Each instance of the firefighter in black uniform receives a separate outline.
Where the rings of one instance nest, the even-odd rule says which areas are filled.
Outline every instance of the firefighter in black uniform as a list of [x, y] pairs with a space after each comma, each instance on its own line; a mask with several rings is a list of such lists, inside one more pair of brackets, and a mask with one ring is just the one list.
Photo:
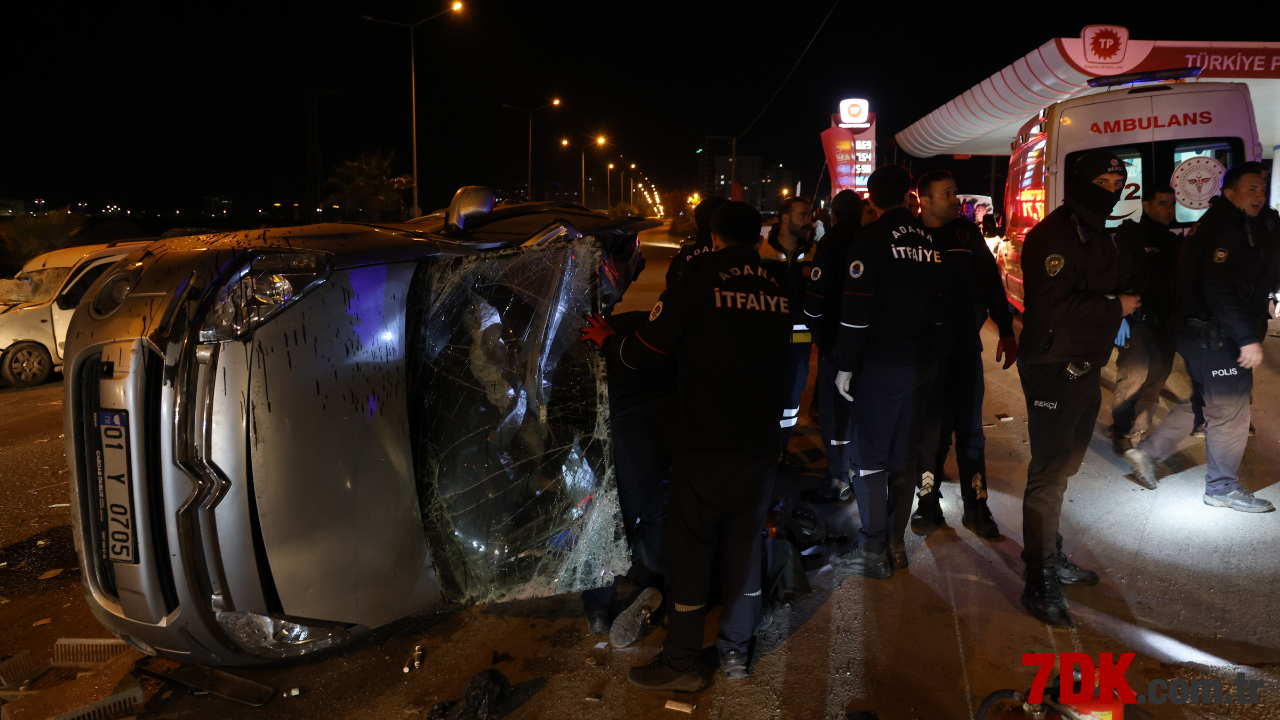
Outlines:
[[[647, 616], [660, 606], [665, 566], [662, 537], [667, 505], [666, 491], [676, 433], [677, 403], [676, 367], [674, 357], [640, 370], [634, 370], [612, 358], [607, 358], [611, 434], [620, 506], [633, 557], [632, 568], [627, 575], [644, 590], [615, 618], [610, 618], [610, 609], [616, 598], [620, 576], [612, 585], [583, 592], [582, 596], [589, 634], [609, 633], [611, 645], [624, 647], [636, 641]], [[625, 335], [641, 327], [647, 318], [647, 311], [610, 314], [607, 324], [617, 333]]]
[[907, 470], [917, 441], [919, 413], [935, 371], [938, 327], [944, 298], [941, 257], [930, 235], [904, 203], [911, 188], [911, 173], [899, 166], [881, 166], [868, 179], [871, 201], [882, 213], [877, 221], [859, 230], [851, 242], [846, 265], [836, 384], [839, 392], [854, 405], [859, 456], [853, 479], [861, 523], [857, 543], [846, 553], [831, 557], [832, 566], [874, 578], [887, 578], [907, 563], [903, 536], [911, 510], [912, 481]]
[[687, 276], [681, 286], [664, 292], [643, 327], [623, 338], [612, 333], [602, 319], [593, 318], [583, 334], [601, 344], [607, 354], [631, 368], [651, 366], [672, 355], [676, 358], [679, 390], [678, 436], [668, 494], [666, 599], [668, 631], [662, 652], [651, 664], [630, 670], [630, 682], [651, 690], [699, 691], [710, 677], [700, 660], [713, 557], [719, 555], [723, 595], [718, 644], [726, 680], [747, 676], [747, 649], [761, 611], [761, 537], [776, 471], [778, 443], [777, 420], [783, 405], [783, 379], [791, 320], [789, 301], [779, 284], [763, 268], [756, 250], [762, 218], [746, 203], [732, 202], [718, 210], [712, 221], [714, 243], [708, 270]]
[[763, 257], [765, 266], [772, 276], [778, 279], [788, 297], [793, 319], [792, 331], [784, 387], [786, 403], [779, 421], [781, 450], [780, 468], [800, 472], [804, 465], [790, 457], [787, 451], [789, 442], [799, 418], [800, 400], [808, 379], [809, 363], [812, 350], [812, 337], [803, 312], [803, 297], [812, 266], [811, 215], [809, 198], [797, 196], [783, 200], [779, 207], [778, 221], [769, 232], [768, 246]]
[[826, 478], [818, 493], [825, 499], [849, 500], [853, 494], [848, 474], [855, 461], [853, 404], [838, 393], [835, 386], [837, 341], [839, 334], [845, 272], [849, 245], [855, 233], [861, 229], [862, 197], [850, 190], [843, 190], [832, 199], [830, 207], [832, 226], [818, 243], [804, 300], [803, 310], [818, 349], [818, 366], [814, 392], [818, 396], [819, 424], [827, 462]]
[[1121, 336], [1117, 338], [1119, 346], [1111, 427], [1114, 451], [1121, 456], [1149, 431], [1161, 391], [1172, 370], [1175, 350], [1173, 323], [1173, 292], [1175, 267], [1182, 239], [1168, 229], [1175, 217], [1176, 201], [1174, 191], [1167, 186], [1144, 191], [1143, 214], [1139, 222], [1126, 220], [1115, 233], [1115, 241], [1128, 274], [1131, 291], [1142, 298], [1142, 305], [1130, 315], [1122, 325]]
[[912, 522], [940, 524], [944, 521], [939, 483], [950, 442], [940, 438], [943, 427], [954, 433], [963, 507], [962, 524], [986, 539], [1000, 536], [988, 507], [982, 408], [985, 389], [980, 332], [989, 314], [998, 329], [999, 339], [995, 356], [1008, 369], [1017, 359], [1017, 344], [998, 266], [977, 225], [958, 215], [961, 206], [955, 181], [949, 172], [939, 171], [922, 176], [918, 184], [922, 220], [942, 257], [948, 307], [941, 332], [939, 366], [922, 417], [920, 442], [916, 460], [918, 496], [918, 507]]
[[[1269, 512], [1275, 507], [1239, 485], [1238, 473], [1248, 438], [1253, 368], [1261, 365], [1269, 298], [1274, 288], [1268, 276], [1268, 263], [1250, 225], [1250, 219], [1258, 216], [1265, 202], [1265, 174], [1262, 164], [1248, 161], [1229, 170], [1223, 178], [1223, 190], [1197, 224], [1189, 231], [1178, 263], [1177, 278], [1178, 311], [1184, 325], [1176, 340], [1195, 389], [1202, 399], [1206, 431], [1207, 464], [1205, 504], [1246, 512]], [[1124, 456], [1151, 487], [1156, 483], [1154, 460], [1171, 455], [1195, 424], [1191, 400], [1179, 404], [1151, 435]]]
[[1097, 149], [1080, 156], [1066, 191], [1066, 200], [1026, 234], [1021, 261], [1024, 281], [1025, 310], [1018, 368], [1028, 410], [1028, 427], [1031, 456], [1023, 505], [1023, 528], [1026, 583], [1021, 602], [1034, 616], [1055, 627], [1072, 626], [1060, 584], [1095, 584], [1097, 574], [1077, 567], [1062, 551], [1059, 518], [1068, 480], [1082, 464], [1101, 407], [1100, 370], [1108, 361], [1122, 320], [1140, 304], [1139, 296], [1120, 294], [1126, 283], [1117, 249], [1105, 226], [1128, 174], [1124, 163], [1109, 151]]
[[666, 276], [666, 285], [668, 289], [679, 283], [684, 276], [699, 270], [700, 264], [705, 263], [708, 255], [712, 252], [711, 219], [716, 211], [730, 201], [718, 196], [711, 196], [699, 203], [694, 210], [694, 218], [697, 229], [697, 234], [682, 244], [677, 253], [670, 262]]

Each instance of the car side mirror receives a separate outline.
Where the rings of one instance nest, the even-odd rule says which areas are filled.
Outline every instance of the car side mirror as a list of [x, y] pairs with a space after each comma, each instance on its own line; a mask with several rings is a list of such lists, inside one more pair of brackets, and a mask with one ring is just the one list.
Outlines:
[[984, 236], [988, 238], [999, 236], [999, 233], [995, 217], [992, 213], [988, 213], [983, 217], [982, 224], [982, 231]]
[[489, 214], [492, 210], [494, 202], [494, 194], [491, 189], [481, 186], [464, 186], [457, 191], [446, 212], [444, 232], [448, 235], [459, 235], [464, 232], [467, 220]]

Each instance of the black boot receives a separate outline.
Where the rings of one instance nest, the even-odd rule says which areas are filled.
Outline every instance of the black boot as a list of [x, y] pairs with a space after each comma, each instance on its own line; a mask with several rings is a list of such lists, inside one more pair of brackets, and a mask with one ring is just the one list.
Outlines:
[[588, 626], [588, 633], [594, 635], [608, 633], [610, 632], [609, 607], [597, 607], [585, 606], [584, 610]]
[[889, 541], [889, 557], [891, 566], [894, 570], [907, 569], [909, 562], [905, 547], [905, 541], [901, 539], [898, 539]]
[[698, 664], [687, 670], [681, 671], [671, 667], [664, 653], [658, 655], [649, 665], [631, 668], [628, 674], [629, 681], [634, 685], [654, 691], [699, 692], [706, 687], [708, 674]]
[[1099, 580], [1097, 573], [1081, 568], [1073, 563], [1067, 555], [1059, 551], [1056, 560], [1056, 575], [1059, 585], [1074, 585], [1091, 586], [1097, 584]]
[[911, 518], [912, 526], [920, 526], [941, 525], [945, 523], [945, 517], [940, 505], [940, 494], [936, 488], [926, 494], [919, 496], [916, 509]]
[[748, 658], [747, 653], [732, 650], [720, 656], [720, 666], [726, 680], [733, 680], [745, 678], [749, 676], [748, 665]]
[[999, 537], [1000, 533], [999, 529], [993, 518], [985, 499], [981, 500], [965, 500], [962, 520], [962, 524], [981, 538], [992, 539]]
[[1067, 611], [1065, 598], [1058, 583], [1056, 567], [1045, 569], [1027, 569], [1025, 588], [1021, 596], [1021, 602], [1028, 611], [1039, 620], [1053, 627], [1064, 628], [1073, 627], [1073, 622]]
[[875, 549], [869, 549], [861, 544], [856, 544], [846, 553], [831, 556], [829, 560], [832, 567], [876, 579], [883, 579], [891, 577], [894, 572], [887, 549], [883, 548]]

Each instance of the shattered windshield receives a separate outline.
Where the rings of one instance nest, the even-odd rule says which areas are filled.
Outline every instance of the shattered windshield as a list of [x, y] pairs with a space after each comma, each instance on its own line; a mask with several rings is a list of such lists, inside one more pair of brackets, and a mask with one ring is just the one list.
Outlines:
[[52, 299], [71, 271], [71, 267], [57, 267], [21, 272], [11, 279], [0, 280], [0, 304], [32, 303], [37, 304], [43, 303]]
[[574, 242], [424, 263], [415, 274], [409, 297], [410, 403], [418, 491], [438, 579], [450, 600], [483, 602], [572, 592], [601, 586], [628, 569], [629, 559], [612, 467], [603, 358], [592, 344], [580, 341], [582, 319], [598, 302], [600, 251], [588, 238]]

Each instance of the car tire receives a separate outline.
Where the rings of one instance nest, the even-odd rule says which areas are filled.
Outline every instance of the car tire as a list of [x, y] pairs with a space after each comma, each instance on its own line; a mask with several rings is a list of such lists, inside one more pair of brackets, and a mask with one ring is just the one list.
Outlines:
[[21, 342], [10, 347], [0, 359], [0, 378], [13, 387], [33, 387], [45, 383], [52, 374], [53, 366], [51, 355], [42, 345], [32, 342]]

